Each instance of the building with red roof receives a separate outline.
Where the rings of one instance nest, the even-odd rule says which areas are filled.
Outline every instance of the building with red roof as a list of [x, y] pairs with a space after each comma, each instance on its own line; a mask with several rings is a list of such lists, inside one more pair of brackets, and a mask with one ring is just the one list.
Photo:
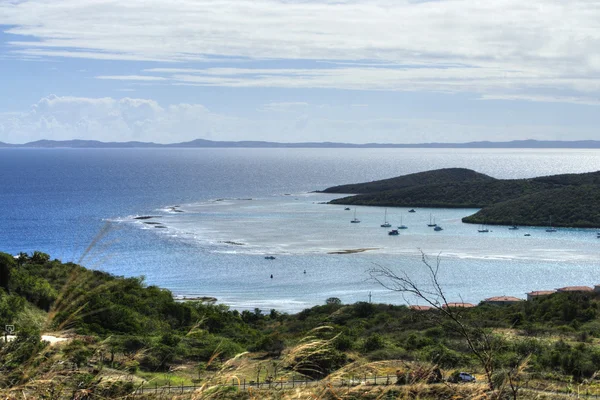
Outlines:
[[556, 293], [556, 290], [544, 290], [542, 291], [534, 291], [527, 293], [527, 301], [531, 301], [542, 296], [547, 296]]
[[510, 296], [497, 296], [495, 297], [491, 297], [484, 300], [483, 302], [487, 304], [494, 305], [508, 305], [518, 303], [525, 300], [522, 299]]

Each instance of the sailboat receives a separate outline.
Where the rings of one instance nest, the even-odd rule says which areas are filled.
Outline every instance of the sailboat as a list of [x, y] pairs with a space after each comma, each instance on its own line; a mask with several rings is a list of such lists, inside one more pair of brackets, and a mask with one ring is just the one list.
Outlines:
[[384, 223], [379, 226], [386, 228], [392, 227], [391, 226], [391, 225], [387, 220], [387, 207], [385, 210]]
[[552, 226], [552, 218], [550, 215], [550, 220], [549, 222], [550, 228], [546, 229], [546, 232], [554, 232], [558, 231]]
[[356, 209], [355, 207], [354, 214], [354, 218], [349, 222], [354, 223], [359, 223], [361, 222], [358, 218], [357, 220], [356, 213]]
[[488, 233], [489, 231], [485, 226], [485, 224], [482, 224], [478, 230], [479, 233]]
[[398, 229], [408, 229], [408, 227], [402, 223], [403, 220], [401, 215], [401, 223], [399, 227], [398, 225]]
[[434, 219], [432, 223], [432, 216], [430, 212], [430, 219], [429, 224], [426, 225], [429, 227], [434, 227], [438, 224], [435, 223], [435, 221]]
[[507, 229], [512, 230], [517, 230], [519, 229], [517, 225], [515, 225], [514, 220], [513, 218], [512, 221], [512, 226], [511, 226]]

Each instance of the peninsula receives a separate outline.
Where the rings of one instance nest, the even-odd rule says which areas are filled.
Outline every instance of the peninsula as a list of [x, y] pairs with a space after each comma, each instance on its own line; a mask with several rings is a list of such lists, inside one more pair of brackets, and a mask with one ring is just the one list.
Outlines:
[[600, 214], [597, 209], [600, 199], [600, 171], [587, 173], [548, 176], [525, 179], [498, 179], [468, 169], [458, 168], [448, 168], [411, 174], [389, 179], [370, 182], [337, 186], [324, 189], [322, 193], [356, 194], [333, 200], [331, 204], [395, 207], [473, 208], [481, 208], [478, 212], [461, 220], [466, 223], [500, 225], [547, 226], [593, 228], [600, 226]]

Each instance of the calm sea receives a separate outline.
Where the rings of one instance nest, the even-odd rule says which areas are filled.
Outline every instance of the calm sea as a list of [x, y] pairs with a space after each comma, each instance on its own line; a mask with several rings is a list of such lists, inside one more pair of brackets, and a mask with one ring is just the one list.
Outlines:
[[[333, 197], [310, 192], [339, 184], [374, 180], [443, 167], [466, 167], [500, 178], [520, 178], [554, 174], [600, 170], [600, 151], [588, 150], [353, 149], [0, 149], [0, 251], [14, 253], [40, 250], [64, 261], [80, 261], [83, 265], [125, 276], [145, 276], [147, 283], [169, 288], [175, 295], [208, 295], [236, 308], [274, 308], [290, 312], [321, 303], [332, 295], [347, 303], [368, 299], [369, 293], [376, 302], [404, 303], [405, 299], [371, 282], [367, 270], [384, 266], [411, 273], [417, 279], [424, 279], [420, 250], [434, 258], [440, 254], [442, 280], [450, 298], [474, 302], [493, 295], [523, 296], [526, 291], [572, 285], [592, 285], [600, 283], [600, 241], [593, 230], [562, 229], [552, 235], [539, 228], [510, 231], [504, 227], [492, 227], [488, 234], [478, 234], [476, 226], [462, 224], [459, 219], [477, 210], [420, 210], [409, 214], [406, 209], [387, 209], [389, 222], [410, 226], [395, 238], [379, 227], [384, 217], [384, 209], [359, 207], [356, 212], [361, 224], [349, 224], [354, 212], [323, 203]], [[425, 226], [431, 216], [445, 229], [436, 233]], [[355, 249], [370, 249], [360, 254], [329, 254]], [[154, 216], [150, 219], [134, 219], [140, 216]]]

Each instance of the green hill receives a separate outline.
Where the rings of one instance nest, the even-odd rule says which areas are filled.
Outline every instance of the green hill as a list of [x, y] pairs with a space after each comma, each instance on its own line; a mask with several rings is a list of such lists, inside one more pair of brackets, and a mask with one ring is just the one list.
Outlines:
[[489, 206], [470, 216], [463, 218], [463, 222], [505, 225], [511, 224], [537, 226], [549, 225], [552, 216], [552, 225], [560, 227], [584, 227], [591, 228], [600, 227], [600, 210], [598, 206], [600, 202], [600, 185], [584, 185], [582, 186], [569, 186], [535, 193]]
[[460, 168], [448, 168], [411, 174], [388, 179], [364, 183], [343, 185], [328, 188], [322, 191], [324, 193], [373, 193], [394, 190], [422, 185], [427, 185], [456, 182], [473, 181], [492, 181], [496, 179], [469, 169]]
[[[463, 385], [433, 385], [447, 389], [451, 395], [415, 396], [413, 391], [426, 389], [431, 380], [419, 372], [434, 366], [440, 367], [436, 381], [465, 370], [475, 373], [486, 383], [480, 352], [495, 346], [488, 359], [495, 377], [513, 369], [519, 360], [528, 360], [522, 380], [540, 385], [531, 398], [519, 395], [519, 399], [540, 399], [539, 395], [548, 384], [554, 389], [575, 383], [600, 395], [599, 387], [589, 385], [600, 369], [600, 294], [595, 292], [564, 292], [502, 306], [483, 302], [476, 307], [459, 310], [417, 310], [401, 305], [367, 303], [343, 304], [339, 298], [324, 299], [324, 303], [293, 315], [277, 312], [229, 310], [226, 306], [189, 302], [176, 302], [169, 291], [155, 286], [146, 286], [141, 278], [125, 278], [50, 259], [49, 255], [39, 252], [14, 256], [0, 252], [0, 322], [16, 327], [15, 336], [8, 343], [0, 336], [0, 398], [13, 399], [156, 399], [173, 398], [170, 386], [176, 387], [178, 399], [247, 399], [254, 391], [260, 399], [317, 398], [324, 393], [340, 393], [326, 398], [355, 399], [383, 398], [381, 392], [373, 396], [345, 396], [350, 387], [339, 388], [330, 383], [379, 374], [379, 386], [387, 385], [394, 391], [410, 386], [412, 395], [400, 397], [425, 399], [476, 398], [460, 395]], [[298, 396], [297, 382], [323, 378], [327, 387], [319, 388], [319, 381], [304, 386], [304, 390], [316, 387], [315, 395]], [[235, 382], [251, 385], [255, 381], [264, 383], [262, 389], [255, 387], [246, 392], [219, 384]], [[65, 341], [51, 345], [40, 337], [42, 332], [60, 336]], [[197, 384], [197, 391], [184, 393], [183, 384]], [[289, 382], [278, 387], [276, 392], [269, 392], [272, 382]], [[150, 393], [134, 397], [134, 390], [145, 387]], [[414, 387], [405, 379], [420, 378]], [[402, 292], [397, 292], [397, 301], [403, 301]], [[568, 188], [573, 194], [581, 188]], [[385, 398], [401, 398], [393, 394]]]
[[323, 193], [358, 193], [355, 195], [332, 200], [332, 204], [402, 207], [477, 208], [483, 208], [477, 213], [462, 220], [471, 223], [501, 224], [505, 225], [514, 223], [520, 225], [541, 226], [548, 225], [551, 216], [556, 226], [571, 227], [600, 227], [600, 214], [597, 210], [600, 198], [600, 171], [580, 174], [568, 174], [513, 180], [500, 180], [467, 169], [453, 168], [418, 173], [384, 180], [355, 184], [338, 186], [326, 189]]
[[420, 185], [394, 190], [357, 195], [331, 201], [332, 204], [368, 205], [395, 207], [433, 207], [456, 208], [479, 208], [483, 207], [547, 189], [553, 189], [555, 185], [526, 180], [512, 180], [508, 181], [496, 180], [486, 180], [484, 181], [454, 182], [425, 185]]

